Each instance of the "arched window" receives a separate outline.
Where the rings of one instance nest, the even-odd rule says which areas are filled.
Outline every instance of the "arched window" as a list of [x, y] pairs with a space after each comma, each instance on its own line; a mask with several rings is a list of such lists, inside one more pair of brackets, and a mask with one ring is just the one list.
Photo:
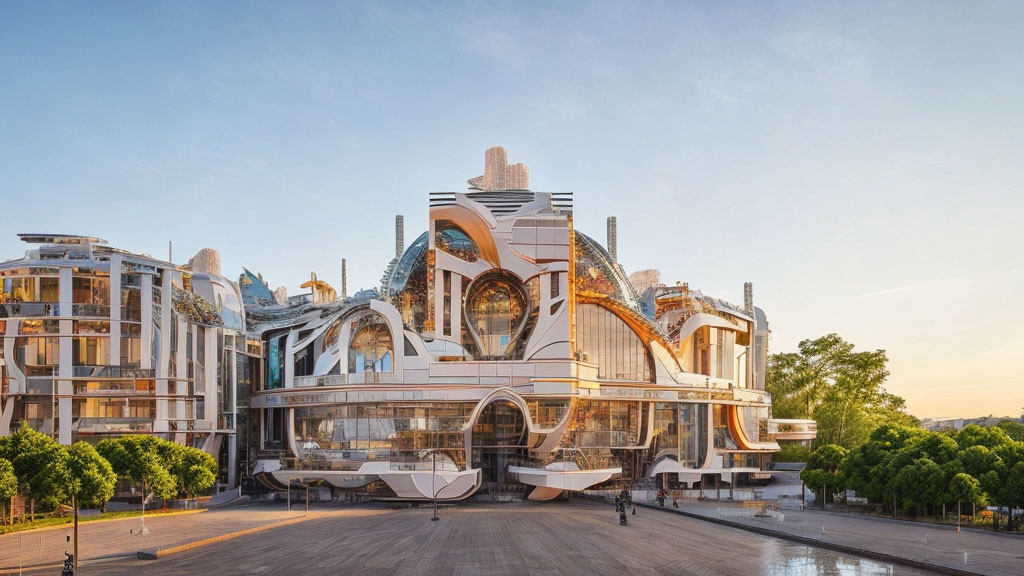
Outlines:
[[475, 262], [480, 256], [479, 249], [474, 241], [455, 223], [445, 220], [438, 220], [435, 225], [435, 244], [436, 248], [466, 261]]
[[606, 295], [631, 308], [637, 309], [637, 297], [635, 290], [626, 278], [618, 265], [613, 262], [610, 256], [600, 244], [576, 230], [575, 235], [575, 286], [577, 291], [590, 292]]
[[513, 358], [517, 352], [517, 344], [525, 338], [533, 307], [525, 288], [520, 280], [512, 275], [502, 271], [492, 271], [474, 281], [467, 290], [465, 305], [466, 323], [476, 349], [480, 358]]
[[422, 334], [428, 314], [427, 289], [427, 264], [426, 260], [429, 236], [425, 231], [410, 246], [396, 264], [388, 277], [384, 292], [391, 302], [401, 313], [403, 322], [417, 332]]
[[331, 326], [327, 330], [324, 335], [321, 353], [325, 352], [335, 345], [338, 341], [341, 325], [342, 327], [342, 320], [335, 320]]
[[588, 362], [598, 364], [598, 378], [619, 380], [650, 381], [652, 376], [648, 351], [646, 346], [632, 329], [620, 318], [610, 310], [598, 305], [585, 303], [576, 307], [576, 333], [577, 349], [585, 354]]
[[368, 314], [354, 321], [349, 350], [349, 373], [357, 374], [367, 372], [393, 372], [394, 346], [390, 330], [385, 320], [379, 314]]

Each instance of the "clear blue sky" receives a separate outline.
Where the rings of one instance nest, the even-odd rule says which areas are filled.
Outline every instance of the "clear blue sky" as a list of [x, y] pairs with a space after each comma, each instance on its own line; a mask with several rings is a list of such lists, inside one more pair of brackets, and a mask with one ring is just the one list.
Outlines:
[[95, 234], [122, 248], [164, 256], [170, 239], [179, 263], [204, 246], [220, 249], [226, 275], [236, 277], [243, 264], [294, 293], [312, 270], [337, 285], [341, 257], [349, 260], [350, 288], [375, 286], [393, 252], [393, 214], [405, 214], [409, 241], [426, 226], [427, 191], [464, 189], [466, 179], [482, 173], [484, 148], [503, 144], [513, 161], [529, 164], [533, 189], [575, 191], [577, 228], [603, 240], [605, 216], [619, 216], [620, 259], [628, 271], [657, 266], [668, 283], [680, 281], [739, 303], [744, 280], [754, 281], [756, 302], [770, 314], [777, 351], [793, 350], [798, 341], [836, 331], [862, 348], [885, 348], [893, 361], [889, 389], [904, 396], [917, 415], [1018, 414], [1023, 406], [1024, 234], [1024, 74], [1020, 2], [684, 3], [471, 3], [440, 6], [422, 3], [2, 2], [0, 14], [0, 259], [18, 257], [26, 248], [14, 235], [22, 231]]

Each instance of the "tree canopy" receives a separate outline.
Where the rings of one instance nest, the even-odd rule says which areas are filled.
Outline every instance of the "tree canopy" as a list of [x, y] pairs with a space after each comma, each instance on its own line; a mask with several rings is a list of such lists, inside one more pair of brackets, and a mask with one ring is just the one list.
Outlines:
[[74, 495], [78, 506], [86, 508], [99, 507], [108, 501], [113, 495], [117, 477], [108, 461], [102, 457], [92, 445], [83, 441], [79, 441], [67, 448], [67, 462], [66, 466], [69, 476], [66, 481], [68, 494]]
[[170, 499], [181, 493], [193, 496], [210, 488], [216, 482], [217, 462], [208, 454], [196, 448], [181, 445], [152, 436], [127, 436], [119, 438], [102, 440], [96, 448], [110, 463], [115, 473], [124, 479], [145, 483], [146, 489], [162, 499]]
[[829, 334], [814, 340], [805, 340], [799, 343], [798, 352], [775, 354], [768, 359], [767, 388], [773, 398], [773, 415], [778, 418], [811, 418], [817, 422], [818, 437], [816, 441], [818, 445], [833, 444], [849, 448], [855, 448], [865, 442], [872, 430], [883, 424], [911, 425], [917, 421], [905, 412], [905, 400], [886, 391], [883, 384], [888, 376], [886, 352], [882, 350], [857, 352], [853, 345], [836, 334]]
[[44, 507], [53, 507], [65, 501], [69, 495], [67, 481], [69, 474], [67, 467], [67, 450], [50, 436], [34, 431], [24, 421], [19, 429], [9, 436], [0, 438], [0, 457], [11, 462], [15, 474], [18, 479], [19, 491], [34, 499]]
[[870, 434], [867, 441], [847, 455], [840, 466], [840, 476], [847, 487], [873, 502], [890, 503], [895, 499], [901, 509], [917, 514], [927, 514], [947, 504], [966, 502], [977, 504], [987, 502], [1013, 508], [1024, 506], [1024, 442], [1017, 442], [999, 429], [970, 425], [952, 435], [890, 424], [879, 427]]

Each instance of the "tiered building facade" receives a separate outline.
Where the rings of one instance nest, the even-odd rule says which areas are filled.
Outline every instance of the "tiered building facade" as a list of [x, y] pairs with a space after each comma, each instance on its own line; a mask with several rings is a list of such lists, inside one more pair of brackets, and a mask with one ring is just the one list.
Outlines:
[[[23, 239], [40, 245], [23, 259], [0, 264], [3, 285], [1, 434], [24, 421], [67, 442], [126, 433], [154, 433], [205, 448], [224, 462], [224, 482], [233, 486], [239, 473], [278, 490], [296, 480], [392, 500], [460, 500], [482, 492], [507, 492], [542, 501], [569, 491], [627, 485], [649, 476], [696, 485], [714, 478], [761, 477], [779, 439], [808, 439], [814, 436], [813, 422], [773, 421], [763, 378], [768, 338], [767, 323], [748, 290], [743, 308], [680, 286], [651, 285], [639, 294], [619, 264], [601, 244], [573, 228], [572, 194], [529, 191], [526, 167], [508, 170], [504, 149], [488, 150], [485, 175], [470, 181], [470, 191], [430, 194], [429, 227], [388, 268], [381, 289], [338, 299], [324, 282], [311, 278], [312, 294], [277, 300], [262, 278], [246, 271], [237, 287], [224, 278], [110, 248], [91, 238], [29, 235]], [[511, 180], [518, 189], [498, 189]]]

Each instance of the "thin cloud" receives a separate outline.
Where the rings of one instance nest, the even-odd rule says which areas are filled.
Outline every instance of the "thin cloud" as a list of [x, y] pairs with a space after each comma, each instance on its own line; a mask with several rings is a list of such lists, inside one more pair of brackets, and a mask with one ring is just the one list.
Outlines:
[[907, 285], [901, 286], [882, 290], [858, 295], [854, 298], [866, 298], [889, 294], [904, 291], [909, 289], [913, 287], [913, 284], [909, 284]]

